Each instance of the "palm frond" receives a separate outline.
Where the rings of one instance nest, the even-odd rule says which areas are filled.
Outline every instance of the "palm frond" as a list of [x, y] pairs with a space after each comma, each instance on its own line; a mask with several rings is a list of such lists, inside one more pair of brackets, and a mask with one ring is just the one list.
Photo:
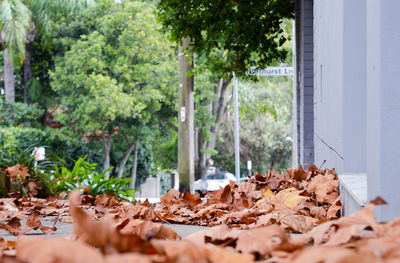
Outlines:
[[21, 59], [23, 59], [25, 54], [25, 47], [26, 37], [27, 31], [30, 25], [31, 19], [31, 12], [24, 3], [20, 0], [0, 0], [0, 31], [7, 48], [13, 55], [17, 55]]
[[25, 0], [24, 2], [32, 13], [32, 18], [37, 31], [37, 32], [43, 36], [45, 36], [51, 31], [52, 25], [54, 18], [58, 15], [63, 15], [65, 16], [78, 13], [87, 8], [92, 7], [96, 4], [94, 0]]

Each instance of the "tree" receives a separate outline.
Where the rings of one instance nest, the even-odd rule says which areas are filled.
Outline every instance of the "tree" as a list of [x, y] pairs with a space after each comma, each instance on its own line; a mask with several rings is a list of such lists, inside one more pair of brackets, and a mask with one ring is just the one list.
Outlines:
[[52, 19], [57, 14], [68, 15], [92, 4], [92, 0], [31, 0], [27, 1], [17, 0], [0, 0], [0, 40], [4, 53], [5, 85], [6, 100], [12, 103], [15, 102], [14, 71], [13, 64], [24, 62], [24, 102], [28, 104], [29, 82], [32, 76], [31, 63], [31, 53], [32, 43], [38, 33], [44, 36], [48, 35], [51, 29], [52, 23]]
[[[159, 17], [163, 24], [165, 30], [170, 31], [172, 39], [180, 42], [182, 38], [191, 37], [190, 49], [197, 54], [203, 54], [208, 58], [207, 65], [213, 72], [219, 72], [225, 75], [234, 72], [238, 75], [245, 76], [250, 67], [264, 68], [275, 60], [284, 59], [287, 51], [281, 47], [287, 40], [281, 27], [282, 18], [294, 18], [294, 0], [248, 0], [242, 1], [220, 0], [202, 0], [196, 1], [160, 0], [158, 5], [159, 9]], [[216, 58], [220, 57], [218, 50], [229, 53], [226, 62]]]
[[121, 4], [105, 0], [102, 4], [107, 3], [104, 14], [96, 17], [95, 26], [96, 30], [88, 35], [83, 35], [79, 41], [61, 58], [57, 62], [56, 70], [51, 74], [53, 88], [61, 98], [59, 119], [67, 126], [81, 135], [101, 140], [103, 144], [104, 156], [104, 169], [110, 168], [110, 153], [113, 140], [117, 139], [126, 143], [126, 151], [119, 165], [121, 175], [136, 142], [147, 133], [145, 127], [151, 125], [157, 112], [165, 99], [163, 92], [163, 88], [167, 83], [163, 81], [164, 74], [168, 74], [167, 65], [174, 65], [174, 50], [161, 33], [156, 30], [157, 26], [154, 14], [154, 8], [152, 4], [135, 1], [125, 1]]
[[14, 74], [13, 63], [22, 59], [25, 51], [24, 47], [28, 28], [31, 20], [31, 13], [22, 0], [0, 0], [0, 40], [3, 51], [4, 67], [5, 100], [13, 104], [15, 101]]
[[208, 71], [212, 73], [213, 85], [214, 93], [211, 100], [201, 106], [208, 115], [208, 122], [197, 123], [197, 148], [196, 177], [204, 176], [208, 166], [208, 160], [214, 151], [216, 140], [223, 116], [226, 111], [229, 99], [226, 91], [232, 79], [232, 72], [245, 78], [249, 78], [246, 73], [250, 67], [264, 68], [274, 61], [280, 61], [285, 59], [287, 51], [283, 46], [288, 38], [281, 27], [283, 18], [290, 18], [294, 16], [293, 0], [245, 1], [205, 0], [193, 2], [173, 0], [160, 0], [158, 5], [159, 9], [158, 15], [163, 24], [164, 31], [169, 31], [173, 40], [180, 43], [182, 38], [191, 38], [189, 50], [196, 53], [196, 67], [201, 64], [195, 71], [196, 78], [203, 72]]
[[25, 4], [32, 14], [31, 22], [26, 35], [25, 52], [25, 56], [23, 64], [23, 73], [24, 95], [24, 103], [29, 104], [29, 88], [32, 83], [30, 82], [32, 78], [32, 68], [31, 63], [32, 43], [39, 34], [43, 41], [48, 41], [53, 27], [54, 19], [61, 15], [67, 17], [82, 11], [83, 9], [94, 6], [94, 0], [31, 0], [29, 1], [25, 1]]

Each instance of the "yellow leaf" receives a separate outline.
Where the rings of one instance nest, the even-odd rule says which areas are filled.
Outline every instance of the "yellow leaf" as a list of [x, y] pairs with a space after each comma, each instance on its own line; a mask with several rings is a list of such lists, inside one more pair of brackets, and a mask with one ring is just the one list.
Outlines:
[[263, 193], [263, 198], [267, 200], [269, 199], [274, 195], [272, 191], [268, 188], [267, 188], [266, 192]]
[[303, 191], [296, 191], [290, 192], [292, 191], [287, 191], [287, 193], [286, 197], [284, 201], [284, 204], [289, 207], [294, 207], [298, 205], [301, 201], [307, 199], [308, 197], [298, 195]]

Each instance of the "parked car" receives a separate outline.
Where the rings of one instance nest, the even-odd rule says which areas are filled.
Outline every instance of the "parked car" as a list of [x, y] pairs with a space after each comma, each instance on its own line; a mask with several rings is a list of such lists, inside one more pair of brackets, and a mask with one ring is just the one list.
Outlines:
[[208, 192], [212, 192], [224, 187], [230, 183], [230, 181], [232, 181], [236, 182], [236, 178], [232, 173], [226, 172], [215, 172], [217, 173], [207, 174], [206, 176], [206, 180], [204, 180], [200, 179], [194, 182], [194, 191], [199, 192], [202, 196], [208, 193]]

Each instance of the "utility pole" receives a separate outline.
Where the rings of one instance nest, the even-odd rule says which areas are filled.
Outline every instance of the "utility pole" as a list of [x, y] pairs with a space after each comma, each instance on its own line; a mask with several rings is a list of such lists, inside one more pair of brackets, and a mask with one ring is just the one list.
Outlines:
[[189, 46], [190, 39], [185, 37], [182, 41], [182, 46], [179, 46], [179, 81], [178, 126], [178, 161], [179, 183], [179, 192], [188, 192], [193, 193], [194, 173], [194, 75], [188, 76], [188, 72], [192, 70], [194, 66], [194, 58], [193, 53], [184, 54], [184, 50]]
[[234, 109], [234, 133], [235, 153], [235, 172], [237, 183], [238, 185], [240, 181], [240, 151], [239, 130], [239, 118], [238, 107], [239, 109], [238, 102], [238, 80], [235, 73], [233, 71], [233, 76], [234, 84], [233, 89]]

